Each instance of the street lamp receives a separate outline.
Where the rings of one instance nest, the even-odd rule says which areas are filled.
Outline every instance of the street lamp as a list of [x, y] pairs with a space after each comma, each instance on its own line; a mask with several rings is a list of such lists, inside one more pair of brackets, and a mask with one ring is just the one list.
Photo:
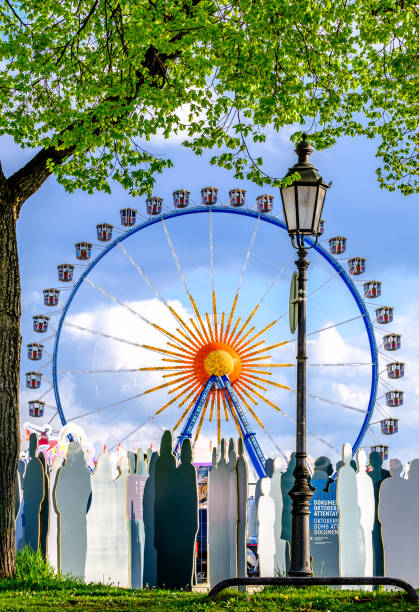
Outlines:
[[298, 156], [298, 161], [288, 172], [286, 176], [290, 176], [296, 172], [300, 174], [300, 179], [293, 182], [292, 185], [281, 188], [281, 195], [286, 223], [293, 247], [298, 250], [298, 259], [296, 263], [298, 271], [298, 348], [297, 357], [296, 464], [294, 472], [295, 484], [289, 493], [293, 501], [292, 524], [291, 561], [289, 575], [299, 577], [311, 576], [309, 520], [309, 504], [313, 493], [308, 483], [309, 474], [306, 462], [306, 297], [306, 273], [309, 263], [307, 259], [307, 247], [304, 240], [306, 236], [314, 236], [317, 242], [322, 211], [327, 190], [330, 186], [325, 183], [309, 160], [312, 149], [303, 133], [303, 139], [297, 146], [295, 150]]

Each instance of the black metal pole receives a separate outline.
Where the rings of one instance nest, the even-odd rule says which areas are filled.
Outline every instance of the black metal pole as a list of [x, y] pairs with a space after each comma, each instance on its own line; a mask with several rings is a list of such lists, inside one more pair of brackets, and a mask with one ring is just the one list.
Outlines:
[[306, 462], [306, 361], [306, 273], [309, 263], [306, 257], [307, 251], [299, 240], [298, 257], [296, 264], [298, 271], [298, 338], [297, 371], [296, 450], [296, 466], [294, 472], [295, 484], [289, 493], [293, 501], [292, 519], [291, 565], [288, 572], [289, 576], [304, 577], [312, 575], [310, 555], [309, 510], [309, 504], [313, 493], [308, 483], [309, 474]]

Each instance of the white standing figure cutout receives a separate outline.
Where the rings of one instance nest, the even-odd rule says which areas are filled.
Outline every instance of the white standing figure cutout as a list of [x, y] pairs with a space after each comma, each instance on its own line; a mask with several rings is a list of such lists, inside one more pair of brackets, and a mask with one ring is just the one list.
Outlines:
[[95, 472], [91, 478], [92, 496], [92, 502], [87, 517], [87, 551], [85, 577], [85, 582], [101, 582], [106, 584], [113, 583], [114, 551], [115, 540], [114, 515], [114, 487], [111, 458], [106, 452], [100, 456], [97, 463]]
[[[384, 555], [384, 565], [385, 575], [400, 578], [418, 587], [418, 568], [412, 567], [412, 561], [409, 553], [412, 531], [412, 525], [409, 519], [410, 508], [408, 498], [408, 480], [402, 478], [403, 464], [397, 459], [390, 459], [390, 469], [391, 477], [383, 480], [380, 488], [378, 514], [381, 525]], [[416, 506], [413, 512], [418, 512]]]
[[419, 498], [419, 459], [413, 459], [410, 464], [408, 473], [407, 502], [408, 517], [407, 522], [410, 531], [408, 545], [406, 550], [408, 559], [410, 560], [410, 575], [406, 578], [415, 588], [419, 587], [419, 535], [418, 520]]
[[229, 470], [228, 483], [228, 523], [229, 545], [229, 574], [227, 577], [237, 577], [237, 486], [236, 463], [236, 454], [234, 440], [231, 438], [229, 442], [228, 455], [229, 460], [227, 465]]
[[358, 501], [357, 482], [357, 477], [355, 472], [351, 465], [352, 453], [352, 446], [348, 443], [343, 444], [342, 456], [343, 464], [338, 473], [337, 486], [337, 503], [339, 511], [339, 563], [341, 576], [362, 576], [365, 568], [365, 548], [364, 533], [361, 523], [361, 513]]
[[59, 515], [58, 530], [58, 564], [59, 570], [62, 575], [70, 574], [75, 577], [84, 578], [85, 574], [87, 547], [87, 525], [86, 514], [91, 492], [91, 473], [86, 464], [86, 457], [80, 443], [72, 441], [68, 446], [64, 463], [57, 475], [54, 490], [55, 507]]
[[[358, 470], [356, 474], [358, 500], [361, 516], [361, 524], [364, 533], [365, 553], [365, 562], [364, 571], [358, 575], [362, 576], [373, 576], [373, 548], [372, 533], [374, 524], [375, 512], [375, 504], [373, 482], [366, 472], [367, 460], [367, 456], [364, 450], [360, 449], [357, 453], [356, 457]], [[372, 590], [369, 586], [367, 590]]]
[[282, 525], [282, 521], [283, 501], [281, 484], [282, 476], [282, 460], [279, 458], [275, 458], [273, 464], [273, 471], [271, 479], [270, 494], [274, 502], [275, 508], [275, 521], [274, 526], [275, 548], [274, 567], [277, 574], [282, 576], [286, 574], [286, 552], [287, 542], [281, 539]]
[[274, 501], [270, 496], [270, 491], [271, 485], [270, 478], [262, 478], [260, 481], [260, 490], [261, 494], [258, 501], [257, 513], [258, 523], [258, 540], [257, 549], [259, 561], [259, 571], [261, 577], [271, 577], [275, 576], [275, 567], [274, 563], [275, 555], [275, 539], [274, 535], [275, 515], [275, 505]]
[[127, 455], [122, 455], [119, 461], [119, 475], [114, 481], [114, 536], [115, 540], [113, 562], [112, 581], [122, 587], [129, 587], [129, 536], [127, 522], [126, 493], [126, 482], [129, 472], [129, 465]]

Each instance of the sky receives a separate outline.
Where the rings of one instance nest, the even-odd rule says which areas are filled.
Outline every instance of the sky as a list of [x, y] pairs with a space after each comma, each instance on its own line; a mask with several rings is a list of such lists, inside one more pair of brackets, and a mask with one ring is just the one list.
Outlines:
[[[380, 190], [376, 178], [375, 142], [359, 138], [341, 140], [329, 150], [313, 153], [312, 161], [327, 182], [332, 181], [323, 212], [326, 225], [324, 239], [341, 234], [348, 238], [348, 248], [341, 261], [345, 268], [347, 256], [367, 257], [367, 272], [355, 280], [361, 292], [365, 280], [382, 280], [382, 296], [370, 304], [371, 316], [379, 305], [394, 306], [394, 322], [376, 332], [378, 346], [384, 332], [402, 333], [402, 350], [385, 354], [406, 363], [406, 376], [392, 387], [406, 391], [403, 407], [385, 408], [385, 384], [379, 384], [378, 394], [381, 410], [399, 419], [399, 434], [383, 437], [379, 424], [373, 425], [361, 445], [367, 448], [376, 442], [390, 445], [390, 455], [406, 461], [419, 455], [419, 420], [415, 411], [418, 404], [419, 390], [415, 375], [419, 362], [419, 325], [417, 317], [419, 290], [417, 262], [417, 198]], [[167, 389], [121, 402], [161, 383], [160, 373], [141, 372], [96, 374], [79, 374], [81, 370], [126, 369], [158, 365], [162, 355], [65, 326], [61, 339], [58, 366], [59, 382], [62, 404], [68, 420], [89, 411], [93, 414], [77, 420], [99, 452], [104, 443], [111, 447], [126, 436], [125, 447], [158, 446], [163, 429], [173, 427], [182, 411], [175, 405], [150, 421], [157, 409], [168, 401]], [[26, 358], [26, 345], [44, 337], [32, 331], [32, 315], [49, 312], [42, 304], [42, 289], [64, 285], [57, 280], [56, 264], [75, 262], [74, 243], [85, 239], [97, 244], [95, 224], [107, 221], [119, 227], [119, 209], [130, 205], [145, 215], [145, 197], [132, 198], [115, 183], [111, 194], [78, 192], [68, 195], [52, 176], [24, 206], [17, 225], [22, 289], [22, 366], [20, 408], [22, 424], [29, 420], [27, 400], [37, 398], [50, 387], [51, 369], [45, 366], [41, 391], [25, 390], [24, 373], [38, 366]], [[213, 214], [214, 280], [219, 311], [229, 312], [252, 235], [256, 230], [253, 246], [240, 289], [237, 313], [245, 319], [283, 269], [254, 318], [256, 331], [283, 315], [279, 322], [265, 335], [269, 344], [293, 339], [288, 328], [288, 294], [295, 256], [286, 232], [255, 220], [226, 214]], [[85, 282], [70, 307], [67, 322], [139, 343], [164, 348], [167, 338], [144, 322], [144, 317], [173, 332], [177, 327], [171, 315], [121, 251], [116, 247], [95, 269], [89, 279], [125, 304], [116, 303]], [[311, 456], [328, 455], [336, 462], [343, 442], [353, 442], [361, 426], [371, 380], [369, 365], [308, 367], [308, 394], [328, 399], [331, 403], [307, 399], [308, 451]], [[157, 179], [154, 195], [163, 197], [166, 210], [173, 209], [172, 190], [185, 187], [198, 205], [202, 186], [218, 186], [221, 203], [227, 203], [229, 189], [238, 186], [247, 188], [247, 206], [254, 206], [257, 194], [274, 194], [274, 214], [281, 213], [280, 192], [233, 179], [231, 173], [209, 165], [210, 154], [197, 157], [181, 146], [179, 138], [167, 142], [157, 136], [150, 144], [156, 153], [170, 156], [174, 166]], [[211, 280], [209, 250], [209, 216], [203, 213], [165, 222], [188, 286], [202, 312], [211, 312]], [[124, 241], [124, 246], [166, 301], [185, 317], [191, 316], [191, 309], [161, 222]], [[310, 252], [308, 284], [307, 327], [308, 332], [335, 325], [357, 316], [357, 308], [347, 289], [318, 254]], [[363, 322], [357, 319], [308, 338], [308, 364], [369, 363], [368, 346]], [[254, 426], [266, 457], [289, 452], [295, 447], [295, 393], [275, 388], [268, 395], [290, 418], [260, 402], [255, 409], [269, 435]], [[296, 160], [288, 131], [272, 135], [255, 152], [264, 154], [267, 171], [281, 177]], [[19, 149], [7, 136], [0, 139], [2, 168], [8, 176], [30, 159], [34, 152]], [[205, 423], [195, 450], [195, 460], [208, 460], [217, 435], [214, 423]], [[275, 362], [295, 363], [296, 346], [293, 342], [270, 353]], [[295, 389], [296, 367], [282, 368], [274, 379]], [[48, 419], [53, 416], [54, 397], [51, 391], [46, 396]], [[223, 435], [236, 435], [231, 422], [222, 421]], [[377, 409], [371, 422], [379, 421], [384, 413]], [[51, 316], [51, 328], [56, 328], [58, 316]], [[380, 356], [380, 371], [385, 370], [386, 359]], [[52, 339], [44, 345], [52, 353]], [[355, 407], [358, 411], [341, 407], [339, 403]], [[63, 290], [61, 296], [64, 301], [69, 291]], [[59, 430], [57, 417], [52, 425]], [[383, 372], [384, 383], [391, 383]]]

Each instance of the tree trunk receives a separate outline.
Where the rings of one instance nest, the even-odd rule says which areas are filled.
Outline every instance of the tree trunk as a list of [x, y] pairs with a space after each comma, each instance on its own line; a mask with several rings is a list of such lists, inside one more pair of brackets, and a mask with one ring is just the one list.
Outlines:
[[12, 576], [15, 572], [15, 518], [14, 514], [16, 477], [20, 446], [19, 425], [19, 380], [21, 339], [20, 334], [20, 286], [19, 267], [16, 236], [16, 205], [0, 170], [0, 578]]

